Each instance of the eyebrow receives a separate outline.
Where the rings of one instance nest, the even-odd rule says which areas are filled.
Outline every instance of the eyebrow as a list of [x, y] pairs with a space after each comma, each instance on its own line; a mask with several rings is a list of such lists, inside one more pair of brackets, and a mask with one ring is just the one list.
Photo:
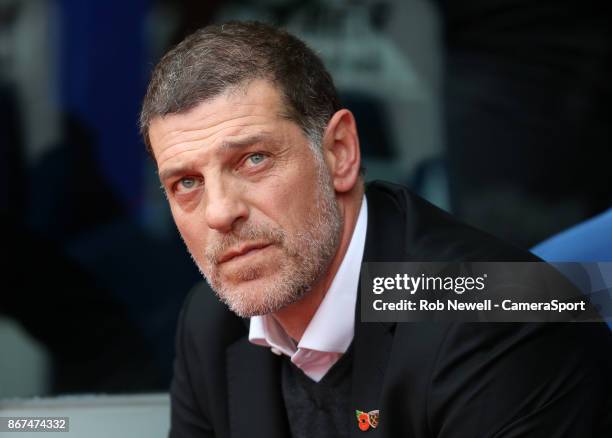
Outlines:
[[190, 166], [179, 166], [175, 167], [172, 167], [164, 170], [159, 173], [159, 178], [162, 182], [172, 178], [177, 175], [183, 174], [187, 172], [190, 168]]
[[[221, 150], [238, 150], [261, 142], [265, 140], [270, 140], [272, 136], [268, 133], [260, 133], [233, 140], [227, 140], [222, 143], [220, 147]], [[191, 166], [187, 165], [180, 165], [182, 166], [171, 167], [160, 172], [159, 173], [159, 177], [162, 182], [173, 177], [187, 172], [191, 170]]]
[[260, 142], [265, 140], [269, 140], [271, 136], [267, 133], [259, 133], [234, 140], [230, 140], [224, 141], [221, 145], [221, 149], [240, 149]]

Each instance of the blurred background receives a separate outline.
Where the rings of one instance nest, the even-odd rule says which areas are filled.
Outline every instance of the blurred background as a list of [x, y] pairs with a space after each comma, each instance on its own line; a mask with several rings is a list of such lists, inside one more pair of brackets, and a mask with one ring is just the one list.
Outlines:
[[612, 26], [612, 10], [607, 1], [441, 0], [173, 0], [0, 0], [0, 211], [3, 263], [0, 291], [0, 398], [83, 393], [118, 393], [167, 391], [171, 375], [175, 326], [182, 299], [200, 278], [174, 227], [154, 168], [138, 135], [138, 113], [150, 71], [163, 53], [201, 25], [233, 19], [254, 19], [282, 26], [304, 39], [321, 55], [334, 78], [344, 103], [357, 117], [368, 179], [384, 179], [408, 185], [422, 196], [470, 223], [525, 249], [612, 206]]

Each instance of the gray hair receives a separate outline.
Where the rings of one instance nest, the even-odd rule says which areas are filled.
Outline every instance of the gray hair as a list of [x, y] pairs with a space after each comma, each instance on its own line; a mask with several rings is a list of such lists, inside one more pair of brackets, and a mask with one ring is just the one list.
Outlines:
[[143, 103], [140, 119], [140, 130], [147, 149], [151, 153], [151, 147], [148, 133], [151, 121], [156, 117], [187, 112], [199, 104], [234, 88], [241, 87], [256, 79], [267, 79], [279, 89], [285, 105], [283, 116], [297, 123], [310, 141], [310, 147], [316, 149], [321, 144], [323, 132], [332, 115], [340, 109], [339, 99], [332, 79], [318, 56], [303, 42], [287, 32], [262, 23], [254, 22], [231, 22], [221, 25], [211, 25], [196, 31], [163, 56], [153, 71]]

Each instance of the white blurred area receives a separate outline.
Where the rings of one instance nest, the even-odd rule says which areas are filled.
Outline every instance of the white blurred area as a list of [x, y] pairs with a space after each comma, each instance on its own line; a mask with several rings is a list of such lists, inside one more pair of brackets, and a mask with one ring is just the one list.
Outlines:
[[0, 317], [0, 344], [2, 353], [0, 355], [0, 398], [27, 397], [48, 393], [50, 358], [45, 348], [22, 329], [20, 325], [11, 319]]
[[[167, 394], [149, 394], [145, 395], [114, 396], [92, 395], [61, 397], [50, 399], [12, 400], [0, 400], [0, 417], [69, 417], [69, 432], [46, 432], [44, 436], [57, 436], [69, 438], [160, 438], [168, 436], [169, 426], [169, 398]], [[0, 432], [0, 438], [41, 438], [40, 432]]]
[[[69, 417], [69, 432], [46, 432], [45, 437], [49, 434], [73, 438], [167, 438], [169, 427], [169, 398], [167, 394], [123, 395], [93, 395], [63, 396], [51, 398], [41, 398], [36, 395], [49, 393], [49, 373], [51, 361], [47, 350], [24, 331], [14, 320], [0, 317], [0, 344], [2, 353], [0, 355], [0, 417]], [[39, 432], [12, 432], [0, 431], [0, 438], [37, 438], [41, 436]]]
[[58, 68], [57, 64], [58, 24], [56, 2], [45, 0], [0, 0], [0, 9], [14, 15], [14, 19], [0, 27], [0, 76], [5, 75], [7, 79], [15, 84], [21, 110], [26, 157], [31, 165], [47, 151], [56, 145], [60, 137], [60, 115], [58, 105]]

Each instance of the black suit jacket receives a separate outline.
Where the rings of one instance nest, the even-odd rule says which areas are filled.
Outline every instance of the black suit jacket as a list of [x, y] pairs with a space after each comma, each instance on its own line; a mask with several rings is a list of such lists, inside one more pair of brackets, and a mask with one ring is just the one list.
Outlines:
[[[362, 323], [357, 302], [351, 401], [351, 410], [346, 413], [352, 437], [557, 437], [611, 437], [612, 387], [610, 382], [612, 346], [610, 333], [603, 324], [444, 323], [440, 322], [404, 323]], [[282, 438], [290, 437], [280, 385], [280, 357], [248, 342], [248, 324], [228, 311], [203, 284], [192, 292], [186, 302], [179, 321], [174, 379], [171, 388], [171, 437], [251, 437]], [[447, 214], [399, 186], [383, 183], [372, 183], [367, 186], [368, 222], [364, 261], [451, 261], [470, 260], [515, 261], [536, 260], [534, 256], [500, 242], [494, 238], [460, 223]], [[358, 429], [354, 409], [365, 411], [380, 409], [380, 426], [364, 433]]]

